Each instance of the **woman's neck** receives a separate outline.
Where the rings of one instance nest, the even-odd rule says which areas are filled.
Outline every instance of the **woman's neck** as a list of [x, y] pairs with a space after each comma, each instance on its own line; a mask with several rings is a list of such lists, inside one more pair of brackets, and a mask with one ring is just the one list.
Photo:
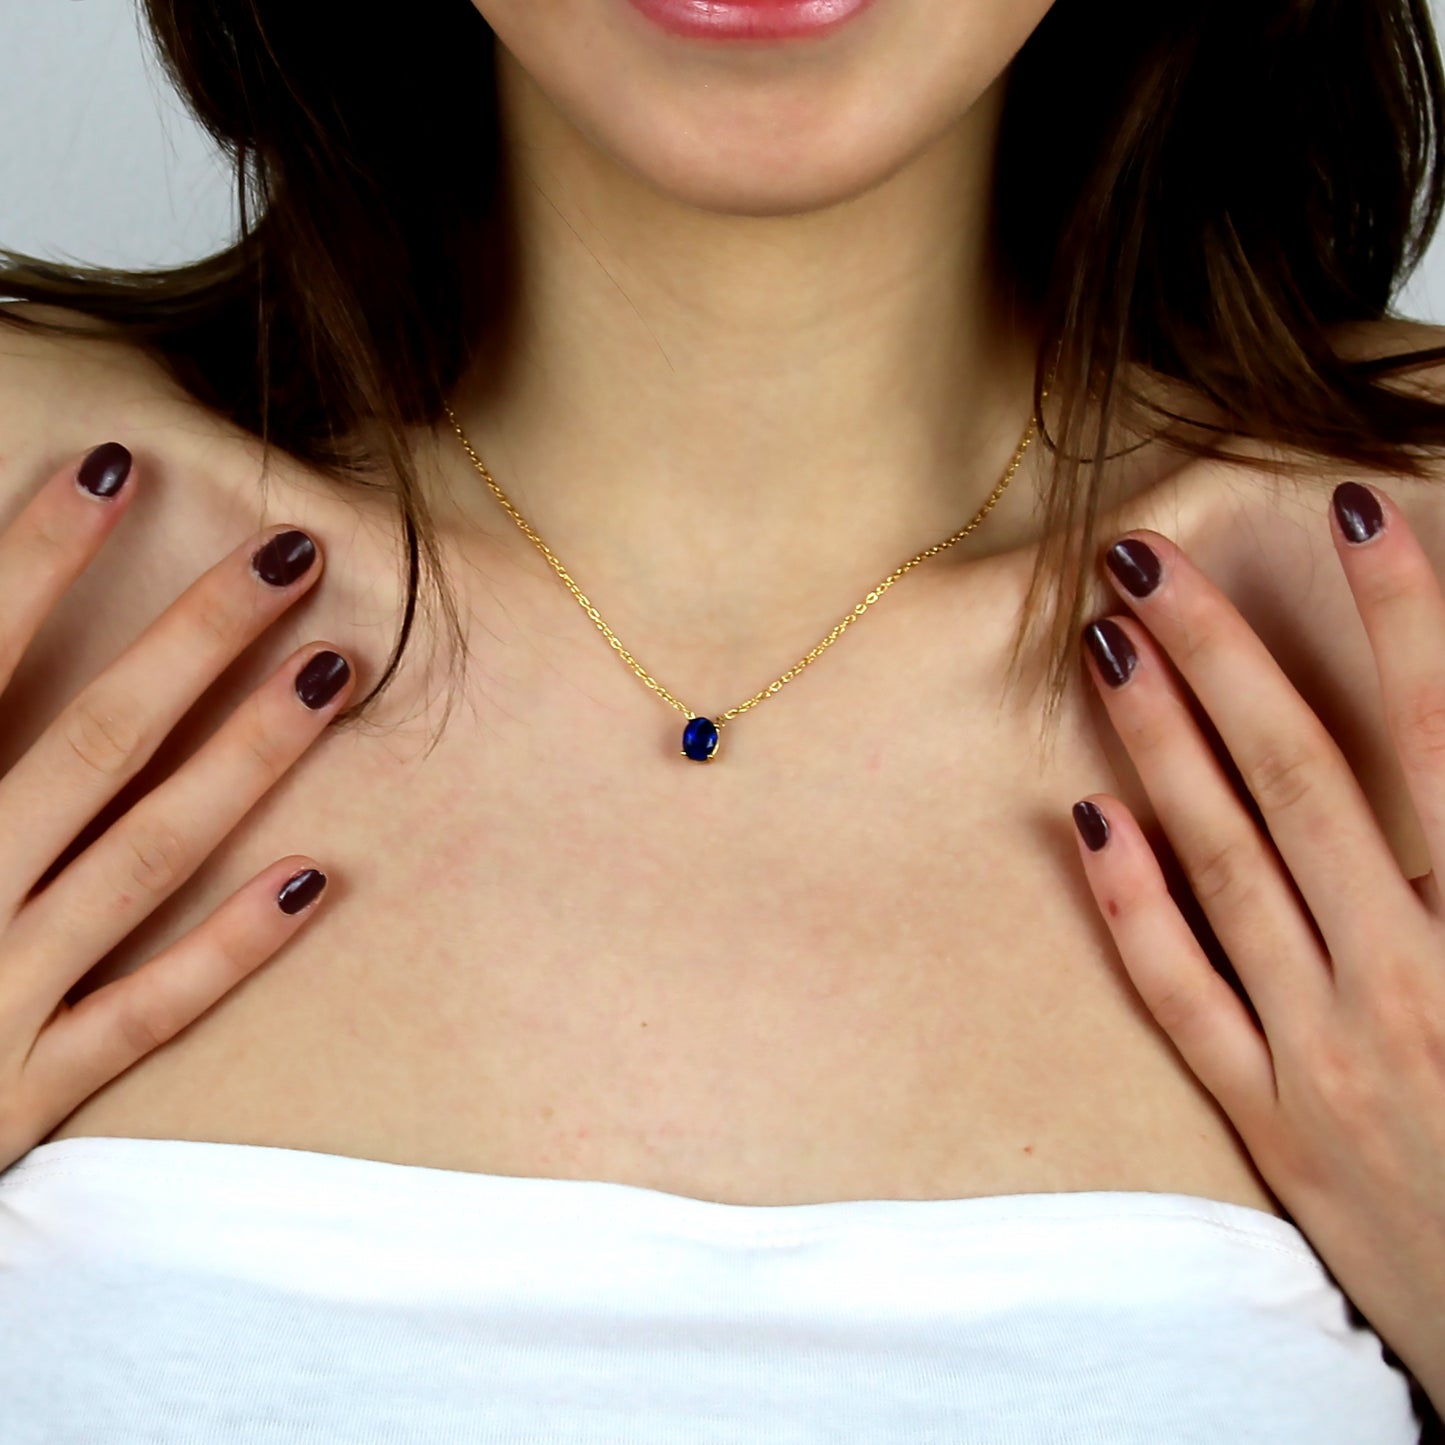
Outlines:
[[[1003, 81], [922, 152], [869, 192], [793, 214], [739, 214], [686, 206], [623, 170], [568, 122], [500, 47], [498, 67], [510, 304], [456, 403], [465, 426], [501, 487], [617, 627], [644, 618], [652, 643], [696, 636], [701, 628], [744, 649], [782, 610], [836, 612], [839, 599], [964, 526], [991, 492], [1012, 456], [1027, 419], [1036, 343], [1024, 320], [1007, 314], [990, 249], [992, 173]], [[532, 550], [458, 451], [441, 453], [463, 515], [487, 533]], [[970, 550], [985, 555], [1028, 523], [1040, 456], [1030, 456]]]

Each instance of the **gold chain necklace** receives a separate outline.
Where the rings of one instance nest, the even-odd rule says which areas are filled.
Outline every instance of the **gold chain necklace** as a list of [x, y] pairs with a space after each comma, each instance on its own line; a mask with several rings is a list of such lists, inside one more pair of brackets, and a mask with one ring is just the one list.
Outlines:
[[[805, 669], [900, 578], [919, 563], [968, 537], [990, 512], [1014, 476], [1034, 435], [1038, 417], [1032, 415], [1005, 475], [969, 524], [944, 541], [916, 555], [873, 588], [816, 647], [784, 674], [748, 700], [712, 718], [700, 715], [680, 702], [637, 663], [568, 574], [563, 565], [511, 503], [479, 457], [449, 404], [444, 410], [460, 442], [474, 466], [506, 511], [537, 547], [616, 652], [653, 692], [688, 719], [682, 736], [681, 756], [692, 761], [711, 762], [716, 758], [722, 728], [731, 720], [773, 695]], [[1040, 395], [1047, 397], [1047, 386]]]

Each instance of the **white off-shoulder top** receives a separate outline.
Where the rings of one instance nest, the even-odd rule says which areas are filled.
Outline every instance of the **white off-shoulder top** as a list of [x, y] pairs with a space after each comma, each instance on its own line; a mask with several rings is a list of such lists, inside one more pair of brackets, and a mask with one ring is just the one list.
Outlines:
[[921, 1445], [1415, 1445], [1421, 1434], [1407, 1382], [1293, 1224], [1249, 1207], [1172, 1193], [1091, 1192], [740, 1207], [609, 1182], [482, 1175], [265, 1146], [80, 1136], [38, 1146], [0, 1174], [0, 1441], [5, 1445], [367, 1445], [405, 1441], [428, 1445], [801, 1445], [807, 1441]]

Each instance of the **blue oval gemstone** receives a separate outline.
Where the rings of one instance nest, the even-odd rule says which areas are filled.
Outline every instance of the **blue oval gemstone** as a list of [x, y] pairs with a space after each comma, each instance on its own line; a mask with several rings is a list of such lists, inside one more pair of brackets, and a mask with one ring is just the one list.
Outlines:
[[682, 744], [683, 755], [694, 761], [705, 762], [711, 759], [718, 745], [720, 731], [710, 719], [698, 717], [690, 720], [684, 730]]

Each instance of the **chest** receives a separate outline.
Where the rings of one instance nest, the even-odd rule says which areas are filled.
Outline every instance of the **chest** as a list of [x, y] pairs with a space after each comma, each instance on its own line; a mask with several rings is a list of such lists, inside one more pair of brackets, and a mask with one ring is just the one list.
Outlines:
[[491, 1173], [611, 1179], [728, 1202], [776, 1203], [1109, 1189], [1183, 1191], [1278, 1211], [1226, 1120], [1140, 1005], [1082, 881], [1067, 815], [1074, 798], [1105, 788], [1150, 814], [1111, 752], [1102, 715], [1078, 689], [1047, 756], [1036, 743], [1034, 712], [999, 694], [1002, 626], [951, 648], [942, 611], [926, 628], [905, 606], [725, 730], [717, 761], [702, 766], [677, 757], [682, 722], [581, 631], [561, 651], [528, 652], [500, 628], [435, 746], [428, 717], [382, 731], [336, 731], [317, 744], [236, 828], [185, 889], [104, 962], [84, 987], [136, 966], [206, 915], [246, 877], [289, 850], [313, 854], [332, 879], [322, 908], [276, 957], [172, 1042], [86, 1102], [51, 1137], [104, 1134], [264, 1143]]

